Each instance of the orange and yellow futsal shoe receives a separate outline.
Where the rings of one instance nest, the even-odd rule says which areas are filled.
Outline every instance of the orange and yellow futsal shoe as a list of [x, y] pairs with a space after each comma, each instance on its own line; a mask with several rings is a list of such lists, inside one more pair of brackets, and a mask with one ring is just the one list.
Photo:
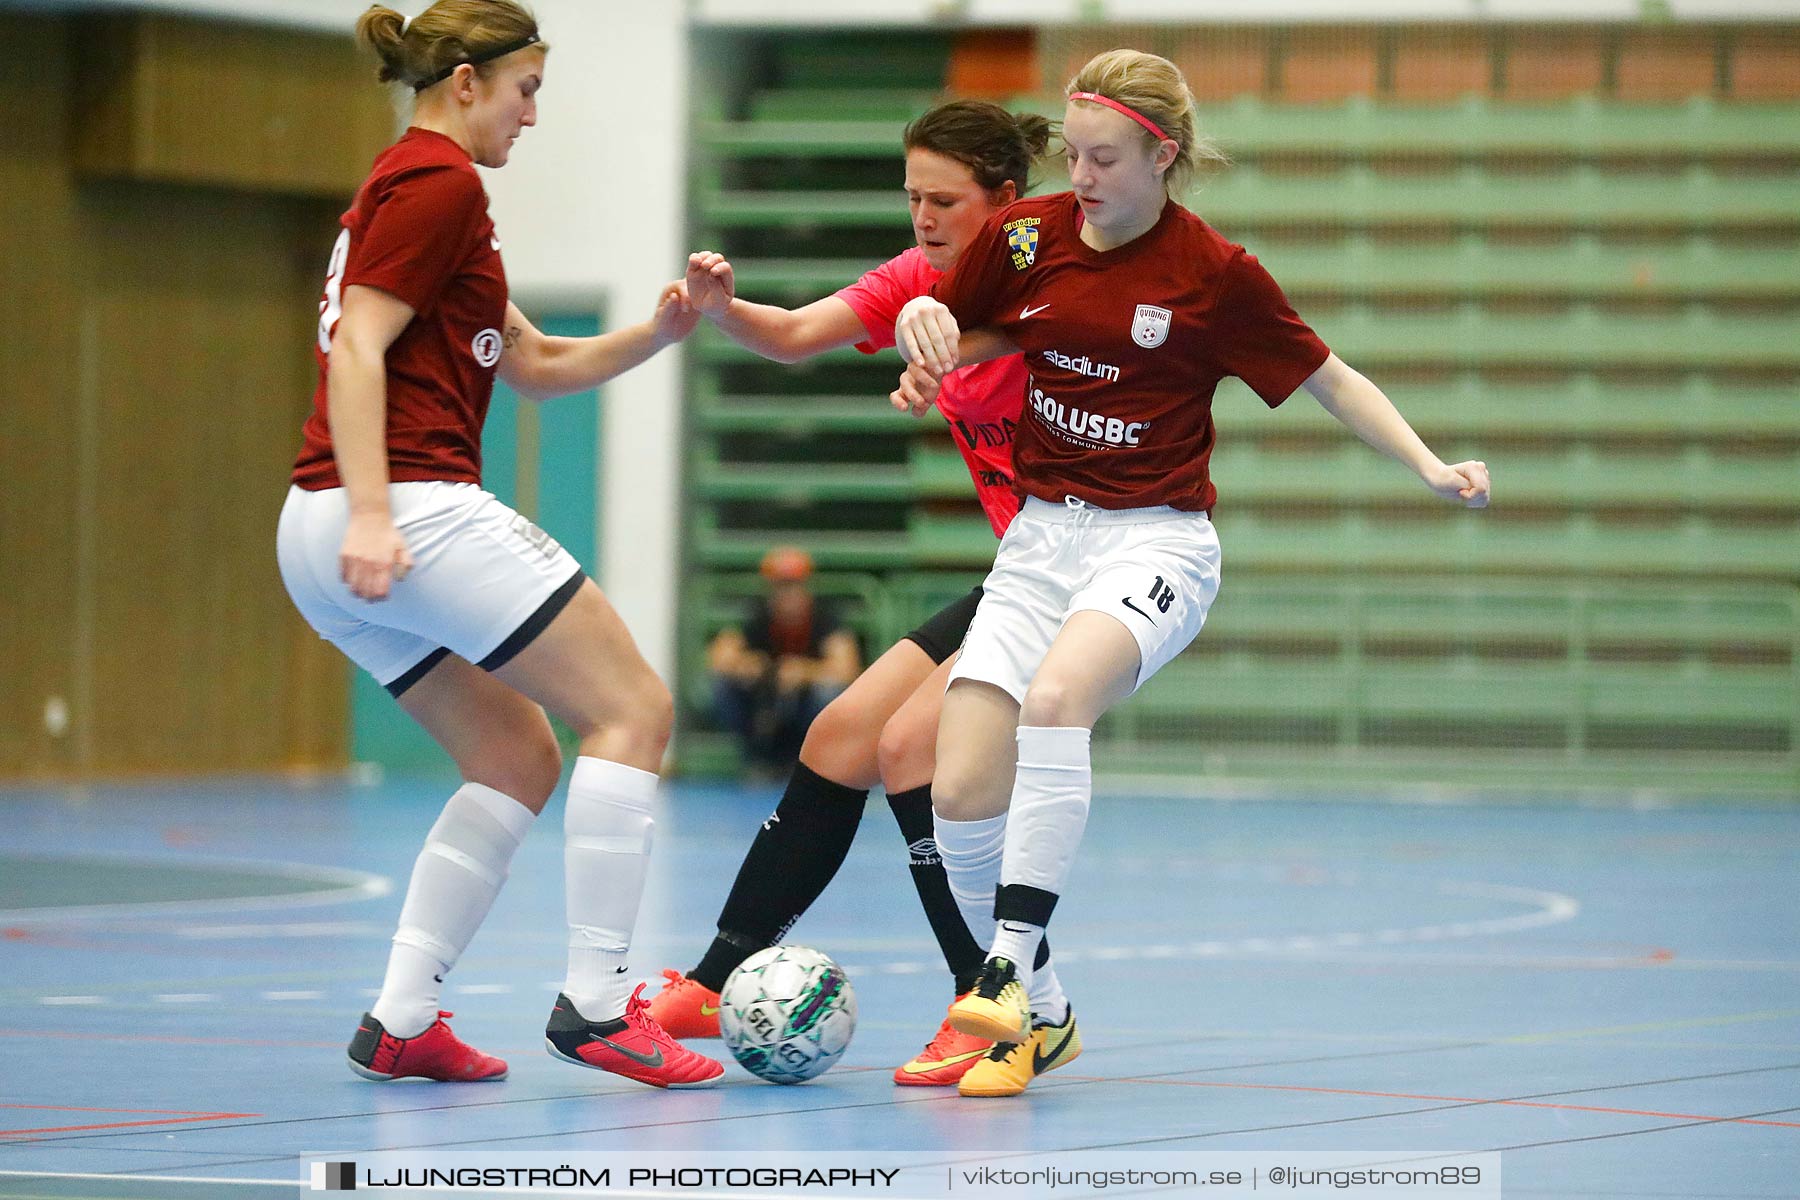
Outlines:
[[675, 1038], [720, 1038], [719, 1011], [720, 995], [674, 969], [664, 969], [664, 986], [649, 1002], [649, 1016]]
[[964, 1074], [958, 1085], [960, 1094], [975, 1097], [1005, 1097], [1022, 1093], [1034, 1078], [1072, 1062], [1082, 1052], [1081, 1040], [1072, 1009], [1060, 1026], [1035, 1021], [1030, 1036], [1022, 1044], [999, 1043]]
[[1025, 987], [1018, 978], [1015, 964], [1004, 958], [989, 958], [983, 963], [973, 988], [950, 1006], [948, 1020], [959, 1032], [994, 1042], [1024, 1043], [1030, 1036], [1030, 1010]]
[[920, 1053], [895, 1071], [894, 1083], [904, 1086], [948, 1086], [956, 1084], [974, 1064], [993, 1048], [992, 1041], [963, 1033], [954, 1028], [947, 1015], [936, 1034]]

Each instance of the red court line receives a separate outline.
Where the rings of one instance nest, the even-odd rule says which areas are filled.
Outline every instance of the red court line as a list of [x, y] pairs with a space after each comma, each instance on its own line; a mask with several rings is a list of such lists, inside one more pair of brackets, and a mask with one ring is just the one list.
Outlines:
[[24, 1129], [0, 1129], [0, 1137], [29, 1135], [201, 1122], [224, 1119], [258, 1117], [264, 1114], [231, 1112], [195, 1113], [191, 1110], [120, 1109], [54, 1105], [0, 1104], [0, 1108], [11, 1109], [92, 1113], [159, 1114], [159, 1119]]
[[1672, 1120], [1734, 1123], [1800, 1129], [1800, 1123], [1609, 1107], [1577, 1105], [1524, 1100], [1490, 1099], [1290, 1085], [1147, 1079], [1139, 1077], [1116, 1080], [1090, 1076], [1064, 1076], [1065, 1079], [1084, 1079], [1096, 1082], [1128, 1082], [1167, 1086], [1286, 1091], [1416, 1100], [1477, 1105], [1498, 1105], [1637, 1116]]

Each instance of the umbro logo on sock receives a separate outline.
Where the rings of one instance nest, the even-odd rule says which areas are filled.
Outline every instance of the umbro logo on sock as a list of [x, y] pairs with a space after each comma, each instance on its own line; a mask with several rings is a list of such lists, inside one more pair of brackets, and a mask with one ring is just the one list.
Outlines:
[[941, 863], [941, 857], [934, 838], [926, 837], [912, 843], [908, 847], [911, 857], [910, 866], [933, 866]]

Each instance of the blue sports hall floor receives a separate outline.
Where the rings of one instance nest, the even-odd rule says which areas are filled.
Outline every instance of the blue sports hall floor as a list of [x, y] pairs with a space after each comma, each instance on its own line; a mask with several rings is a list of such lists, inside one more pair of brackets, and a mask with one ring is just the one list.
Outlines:
[[[827, 950], [849, 969], [861, 1007], [860, 1027], [843, 1063], [806, 1086], [774, 1087], [731, 1065], [719, 1089], [662, 1093], [552, 1060], [540, 1036], [562, 969], [560, 801], [527, 839], [497, 906], [447, 987], [459, 1034], [512, 1063], [503, 1083], [367, 1084], [345, 1069], [342, 1048], [377, 984], [407, 872], [448, 785], [400, 778], [369, 787], [259, 779], [0, 792], [0, 1197], [294, 1197], [306, 1154], [432, 1148], [502, 1152], [880, 1150], [921, 1156], [1030, 1151], [1501, 1151], [1506, 1197], [1800, 1197], [1800, 807], [1716, 798], [1688, 803], [1605, 795], [1439, 797], [1270, 790], [1201, 799], [1099, 788], [1084, 850], [1052, 931], [1087, 1051], [1016, 1099], [982, 1101], [890, 1082], [939, 1021], [950, 990], [911, 891], [899, 836], [877, 796], [844, 873], [788, 939]], [[748, 838], [773, 802], [774, 790], [676, 784], [667, 789], [632, 971], [644, 978], [697, 959]]]

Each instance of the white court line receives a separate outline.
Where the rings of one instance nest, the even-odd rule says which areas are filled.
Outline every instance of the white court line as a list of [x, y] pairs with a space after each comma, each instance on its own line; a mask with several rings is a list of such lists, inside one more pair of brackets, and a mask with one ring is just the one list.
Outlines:
[[222, 998], [219, 994], [207, 993], [176, 993], [174, 994], [157, 994], [152, 997], [157, 1002], [174, 1004], [219, 1002]]
[[[1582, 908], [1575, 898], [1557, 892], [1472, 881], [1445, 880], [1432, 884], [1437, 894], [1526, 905], [1530, 911], [1509, 916], [1412, 927], [1393, 927], [1369, 931], [1349, 931], [1128, 946], [1116, 945], [1056, 952], [1060, 962], [1204, 959], [1243, 955], [1338, 961], [1345, 957], [1341, 952], [1409, 944], [1423, 944], [1515, 933], [1570, 921]], [[851, 974], [909, 975], [941, 969], [939, 961], [903, 960], [864, 964], [842, 963]], [[1637, 956], [1621, 956], [1616, 960], [1574, 957], [1564, 959], [1524, 956], [1532, 964], [1586, 967], [1634, 963]], [[1369, 887], [1369, 881], [1355, 874], [1320, 874], [1308, 878], [1308, 885], [1333, 884], [1355, 888]], [[1225, 872], [1229, 875], [1260, 875], [1273, 884], [1288, 882], [1290, 869], [1284, 866]], [[507, 984], [456, 985], [458, 995], [509, 994], [513, 986]], [[41, 1004], [82, 1005], [104, 1003], [100, 996], [38, 997]], [[262, 992], [265, 1000], [325, 999], [323, 991]], [[545, 981], [541, 990], [553, 993], [562, 991], [562, 981]], [[379, 989], [365, 988], [359, 995], [378, 997]]]

